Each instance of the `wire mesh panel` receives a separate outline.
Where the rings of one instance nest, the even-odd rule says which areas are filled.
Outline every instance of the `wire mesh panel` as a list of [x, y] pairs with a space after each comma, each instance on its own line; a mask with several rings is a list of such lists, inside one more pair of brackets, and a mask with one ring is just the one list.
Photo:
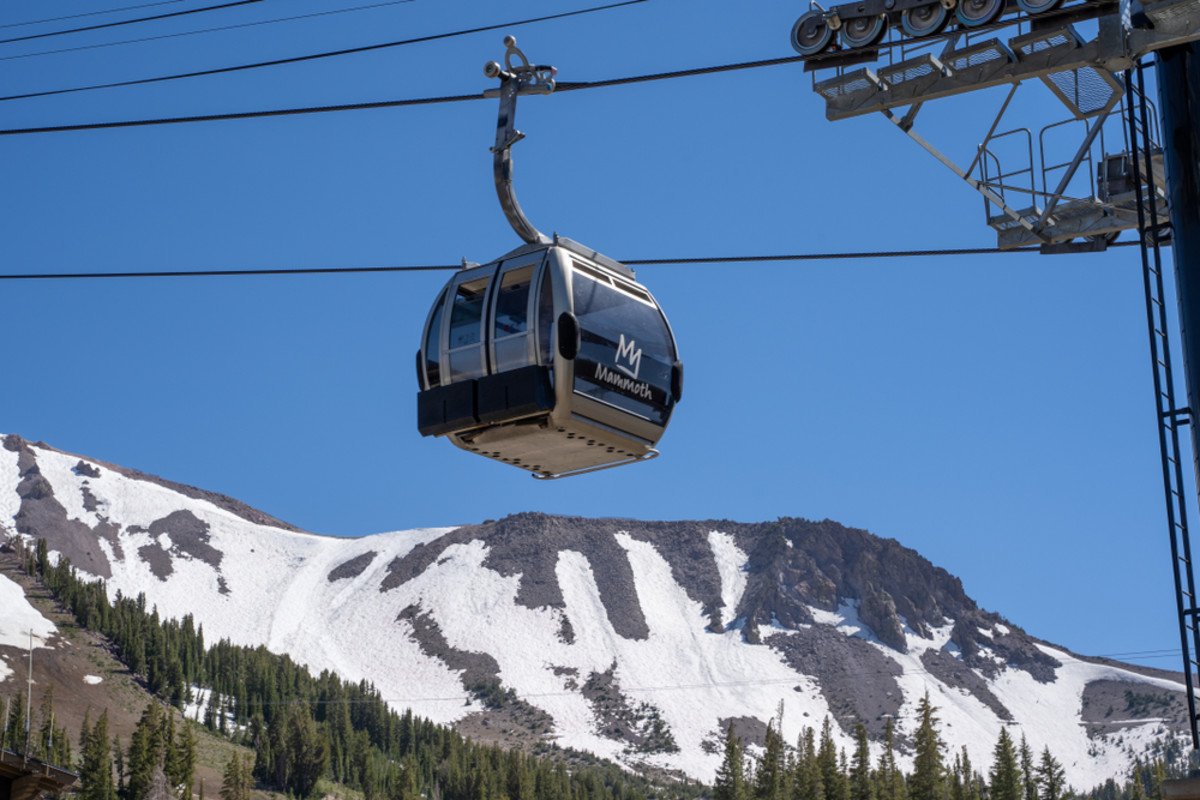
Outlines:
[[997, 61], [1010, 64], [1015, 58], [1011, 50], [998, 39], [993, 38], [983, 42], [943, 53], [940, 60], [952, 71], [960, 71], [979, 66], [985, 66]]
[[879, 69], [878, 77], [889, 85], [894, 87], [904, 83], [924, 79], [935, 79], [945, 73], [943, 66], [938, 59], [928, 53], [915, 58], [907, 60], [891, 66]]
[[875, 73], [871, 69], [863, 68], [855, 71], [838, 75], [834, 77], [814, 84], [814, 90], [828, 100], [834, 99], [845, 96], [867, 89], [879, 89], [883, 85]]
[[1045, 31], [1037, 31], [1012, 39], [1010, 43], [1019, 58], [1026, 59], [1035, 55], [1052, 54], [1078, 49], [1082, 44], [1082, 39], [1071, 25], [1062, 28]]
[[1107, 108], [1114, 95], [1124, 92], [1115, 77], [1108, 71], [1091, 66], [1086, 66], [1079, 68], [1050, 74], [1043, 77], [1045, 84], [1058, 97], [1077, 119], [1085, 119], [1100, 113]]

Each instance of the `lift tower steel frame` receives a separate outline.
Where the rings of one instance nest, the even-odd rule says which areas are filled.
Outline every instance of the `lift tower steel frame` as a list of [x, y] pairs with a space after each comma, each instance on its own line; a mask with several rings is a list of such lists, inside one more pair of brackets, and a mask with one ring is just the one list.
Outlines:
[[[1200, 238], [1200, 88], [1200, 50], [1194, 41], [1157, 52], [1157, 73], [1164, 137], [1169, 199], [1173, 210], [1171, 233], [1188, 402], [1187, 411], [1192, 430], [1194, 469], [1200, 485], [1200, 434], [1195, 423], [1197, 405], [1200, 401], [1200, 363], [1192, 360], [1200, 358]], [[1180, 632], [1188, 684], [1188, 696], [1194, 749], [1200, 749], [1192, 675], [1200, 670], [1200, 624], [1192, 558], [1185, 522], [1181, 530], [1172, 528], [1172, 556], [1174, 561]]]
[[[791, 39], [814, 73], [813, 89], [826, 100], [826, 117], [834, 121], [877, 111], [983, 196], [989, 224], [996, 229], [1000, 248], [1040, 245], [1043, 253], [1102, 250], [1123, 230], [1136, 229], [1140, 240], [1158, 429], [1192, 746], [1200, 751], [1200, 716], [1197, 712], [1196, 686], [1200, 673], [1200, 614], [1188, 528], [1179, 428], [1190, 425], [1194, 473], [1200, 491], [1200, 269], [1200, 0], [1095, 0], [1057, 9], [1054, 2], [1014, 1], [1023, 10], [1040, 9], [1044, 12], [997, 22], [999, 11], [984, 24], [960, 26], [947, 32], [933, 25], [910, 41], [881, 41], [882, 31], [874, 31], [857, 50], [840, 51], [802, 26], [806, 19], [840, 27], [839, 8], [811, 11], [796, 22]], [[1031, 133], [1028, 169], [1003, 170], [988, 146], [1015, 131], [998, 133], [999, 124], [1022, 80], [1041, 80], [1086, 128], [1082, 142], [1070, 161], [1048, 165], [1043, 147], [1041, 189], [1036, 186]], [[913, 129], [924, 102], [1006, 84], [1012, 88], [969, 166], [961, 168]], [[1161, 246], [1172, 246], [1187, 405], [1176, 404]], [[1145, 93], [1143, 59], [1156, 57], [1163, 144], [1155, 142], [1151, 104]], [[1109, 118], [1126, 123], [1122, 152], [1110, 156], [1103, 141], [1103, 125]], [[1069, 197], [1068, 190], [1084, 164], [1097, 169], [1084, 175], [1091, 191]], [[1073, 23], [1097, 18], [1097, 37], [1084, 42]], [[1005, 41], [984, 35], [1015, 23], [1020, 34]], [[945, 8], [985, 0], [942, 0]], [[1013, 178], [1029, 173], [1029, 186], [1016, 185]], [[835, 75], [818, 80], [815, 72], [834, 68]], [[874, 68], [858, 66], [879, 60], [882, 54], [888, 62]], [[821, 52], [804, 51], [825, 44]]]
[[[1130, 100], [1127, 104], [1127, 118], [1136, 196], [1147, 318], [1157, 411], [1157, 423], [1183, 665], [1187, 689], [1186, 695], [1194, 750], [1199, 748], [1195, 690], [1191, 675], [1197, 664], [1196, 657], [1200, 649], [1200, 630], [1197, 625], [1194, 574], [1192, 566], [1179, 428], [1192, 423], [1191, 405], [1180, 407], [1176, 402], [1161, 245], [1171, 238], [1173, 231], [1170, 221], [1159, 219], [1156, 202], [1147, 202], [1140, 176], [1153, 168], [1154, 148], [1149, 134], [1151, 125], [1144, 85], [1144, 64], [1140, 61], [1135, 68], [1125, 72], [1124, 80]], [[1182, 319], [1183, 294], [1178, 292]], [[1176, 275], [1181, 275], [1177, 264]]]

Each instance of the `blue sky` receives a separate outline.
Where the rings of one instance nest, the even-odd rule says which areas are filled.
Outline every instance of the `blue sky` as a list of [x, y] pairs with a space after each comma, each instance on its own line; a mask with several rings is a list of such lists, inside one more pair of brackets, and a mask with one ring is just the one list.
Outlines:
[[[686, 392], [653, 463], [549, 484], [416, 433], [413, 358], [426, 312], [449, 272], [367, 275], [3, 282], [5, 391], [0, 402], [0, 430], [230, 495], [313, 532], [347, 537], [420, 526], [473, 523], [519, 511], [651, 519], [831, 519], [901, 541], [961, 578], [968, 594], [1036, 635], [1094, 655], [1178, 648], [1139, 264], [1135, 248], [1083, 256], [1004, 255], [638, 268], [673, 324], [687, 371]], [[490, 171], [496, 100], [455, 104], [139, 128], [0, 137], [6, 189], [0, 196], [4, 273], [419, 265], [491, 260], [519, 244], [497, 205]], [[521, 99], [517, 125], [528, 137], [514, 148], [517, 194], [531, 221], [621, 259], [994, 246], [979, 197], [878, 115], [831, 123], [800, 64]], [[6, 128], [273, 109], [484, 92], [483, 63], [503, 57], [502, 35], [512, 32], [532, 61], [556, 65], [561, 81], [585, 81], [792, 55], [787, 36], [802, 4], [780, 1], [652, 0], [616, 10], [364, 54], [208, 77], [2, 103]], [[588, 7], [532, 0], [513, 7], [468, 0], [423, 0], [301, 20], [38, 56], [42, 52], [367, 5], [353, 0], [265, 0], [226, 11], [0, 46], [5, 95], [150, 77], [390, 41]], [[964, 161], [985, 133], [1000, 99], [991, 92], [928, 105], [917, 128]], [[1045, 89], [1028, 87], [1017, 105], [1013, 124], [1039, 127], [1067, 116]], [[120, 14], [0, 30], [0, 38], [202, 6], [186, 0]], [[0, 13], [4, 25], [49, 17], [43, 3], [13, 0]], [[122, 4], [63, 0], [53, 14], [85, 13]], [[1178, 655], [1144, 662], [1176, 669]]]

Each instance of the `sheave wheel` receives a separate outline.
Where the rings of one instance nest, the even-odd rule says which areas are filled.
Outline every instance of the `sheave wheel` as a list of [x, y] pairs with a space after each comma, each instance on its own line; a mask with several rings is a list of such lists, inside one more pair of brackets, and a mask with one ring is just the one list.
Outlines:
[[794, 25], [791, 34], [791, 45], [801, 56], [809, 56], [820, 52], [827, 48], [832, 40], [833, 32], [825, 21], [823, 13], [817, 10], [812, 10], [801, 16]]
[[901, 16], [901, 28], [907, 35], [918, 38], [935, 34], [941, 31], [947, 24], [949, 17], [949, 12], [939, 1], [930, 4], [904, 10]]
[[869, 17], [859, 17], [845, 20], [840, 30], [841, 41], [850, 48], [862, 48], [875, 43], [882, 37], [886, 29], [886, 22], [884, 16], [873, 16]]
[[1034, 15], [1050, 11], [1062, 4], [1062, 0], [1017, 0], [1017, 4], [1021, 10], [1031, 15]]
[[996, 19], [1003, 10], [1005, 0], [961, 0], [956, 8], [955, 17], [966, 27], [976, 27], [981, 26]]

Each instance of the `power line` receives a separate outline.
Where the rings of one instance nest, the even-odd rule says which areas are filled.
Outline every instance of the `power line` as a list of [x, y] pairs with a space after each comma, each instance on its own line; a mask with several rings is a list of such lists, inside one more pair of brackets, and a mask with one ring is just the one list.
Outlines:
[[[341, 267], [281, 268], [128, 272], [0, 274], [0, 280], [98, 279], [264, 276], [285, 275], [346, 274], [445, 271], [461, 269], [461, 264], [425, 265]], [[620, 262], [630, 266], [691, 265], [710, 263], [755, 263], [823, 260], [837, 260], [1015, 254], [1039, 253], [1038, 247], [1020, 247], [1011, 249], [983, 248], [926, 249], [897, 251], [872, 251], [793, 254], [716, 256], [625, 260]], [[1114, 242], [1110, 246], [1137, 245], [1137, 241]]]
[[483, 99], [483, 94], [462, 95], [389, 101], [382, 101], [326, 106], [260, 111], [227, 113], [168, 118], [78, 124], [17, 129], [0, 130], [0, 136], [42, 133], [50, 133], [177, 124], [300, 115], [341, 111], [376, 109], [455, 102]]
[[806, 58], [802, 56], [793, 56], [688, 69], [588, 82], [562, 82], [556, 83], [555, 91], [572, 91], [625, 85], [684, 77], [721, 73], [803, 62]]
[[21, 59], [74, 52], [162, 40], [167, 39], [247, 28], [271, 24], [360, 11], [381, 7], [410, 3], [415, 0], [387, 0], [389, 1], [343, 9], [337, 9], [294, 16], [188, 31], [118, 41], [64, 48], [55, 50], [0, 57], [0, 61]]
[[[88, 123], [0, 130], [0, 136], [77, 131], [258, 118], [449, 103], [483, 99], [485, 95], [481, 93], [309, 107], [164, 118]], [[643, 2], [647, 0], [627, 0], [616, 4], [516, 22], [348, 50], [174, 76], [6, 97], [0, 97], [0, 101], [169, 80], [306, 60], [436, 39], [604, 10]], [[695, 68], [586, 82], [564, 82], [556, 84], [555, 92], [574, 91], [628, 85], [647, 82], [752, 69], [789, 64], [805, 61], [805, 57], [793, 56]]]
[[[811, 675], [798, 671], [794, 677], [769, 679], [759, 678], [691, 683], [664, 684], [655, 686], [620, 686], [621, 693], [634, 694], [673, 691], [715, 690], [729, 688], [752, 686], [794, 685]], [[244, 707], [272, 706], [306, 704], [315, 705], [358, 705], [380, 701], [390, 704], [406, 704], [440, 702], [460, 702], [475, 699], [474, 695], [465, 692], [457, 695], [431, 697], [385, 698], [365, 698], [360, 700], [342, 699], [333, 700], [316, 698], [273, 701], [248, 701]], [[859, 674], [864, 675], [901, 677], [910, 676], [928, 676], [938, 678], [938, 674], [928, 669], [907, 668], [897, 663], [897, 670], [889, 669], [870, 670]], [[520, 693], [520, 699], [536, 699], [575, 696], [578, 692], [565, 689], [563, 690]], [[1083, 656], [1083, 658], [1110, 658], [1110, 655]], [[1176, 651], [1158, 651], [1166, 654], [1177, 655]]]
[[[0, 97], [0, 101], [35, 98], [102, 89], [139, 85], [220, 74], [303, 62], [351, 54], [355, 54], [461, 36], [493, 30], [565, 18], [647, 2], [647, 0], [624, 0], [606, 5], [526, 19], [470, 28], [447, 33], [435, 34], [396, 41], [253, 63], [157, 77], [29, 93]], [[261, 0], [240, 0], [240, 2], [257, 2]]]
[[112, 9], [75, 14], [18, 23], [0, 25], [0, 29], [20, 27], [45, 23], [105, 14], [150, 7], [172, 4], [183, 0], [159, 0], [161, 1]]
[[[632, 266], [664, 265], [681, 264], [780, 262], [789, 261], [866, 259], [873, 258], [891, 258], [936, 256], [986, 255], [1020, 253], [1040, 253], [1040, 248], [1036, 246], [1026, 246], [1007, 249], [991, 248], [968, 248], [891, 251], [879, 251], [774, 255], [721, 257], [720, 256], [687, 258], [631, 260], [622, 263]], [[1138, 241], [1110, 242], [1109, 247], [1137, 245]]]
[[441, 271], [459, 269], [461, 265], [424, 265], [420, 266], [389, 266], [337, 268], [333, 267], [258, 269], [200, 270], [133, 272], [26, 274], [0, 275], [0, 280], [67, 279], [161, 278], [188, 277], [220, 277], [245, 276], [335, 274], [434, 271]]
[[[484, 94], [477, 94], [446, 96], [323, 106], [165, 118], [76, 124], [15, 129], [0, 129], [0, 136], [41, 133], [51, 133], [197, 122], [218, 121], [384, 108], [446, 103], [483, 99]], [[573, 91], [634, 84], [644, 82], [725, 72], [794, 63], [803, 59], [797, 56], [698, 68], [589, 82], [571, 82], [557, 84], [556, 91]], [[575, 14], [643, 2], [647, 0], [629, 0], [627, 2], [570, 13]], [[40, 95], [23, 95], [11, 97], [0, 97], [1, 101]]]
[[103, 29], [200, 13], [256, 3], [263, 0], [233, 0], [235, 1], [218, 5], [174, 12], [129, 20], [117, 21], [72, 29], [59, 31], [48, 32], [1, 40], [0, 44], [6, 44], [37, 39]]
[[1154, 658], [1166, 656], [1174, 656], [1179, 654], [1178, 649], [1161, 649], [1155, 650], [1132, 651], [1097, 655], [1095, 658], [1110, 658], [1114, 659], [1132, 657], [1141, 657]]

